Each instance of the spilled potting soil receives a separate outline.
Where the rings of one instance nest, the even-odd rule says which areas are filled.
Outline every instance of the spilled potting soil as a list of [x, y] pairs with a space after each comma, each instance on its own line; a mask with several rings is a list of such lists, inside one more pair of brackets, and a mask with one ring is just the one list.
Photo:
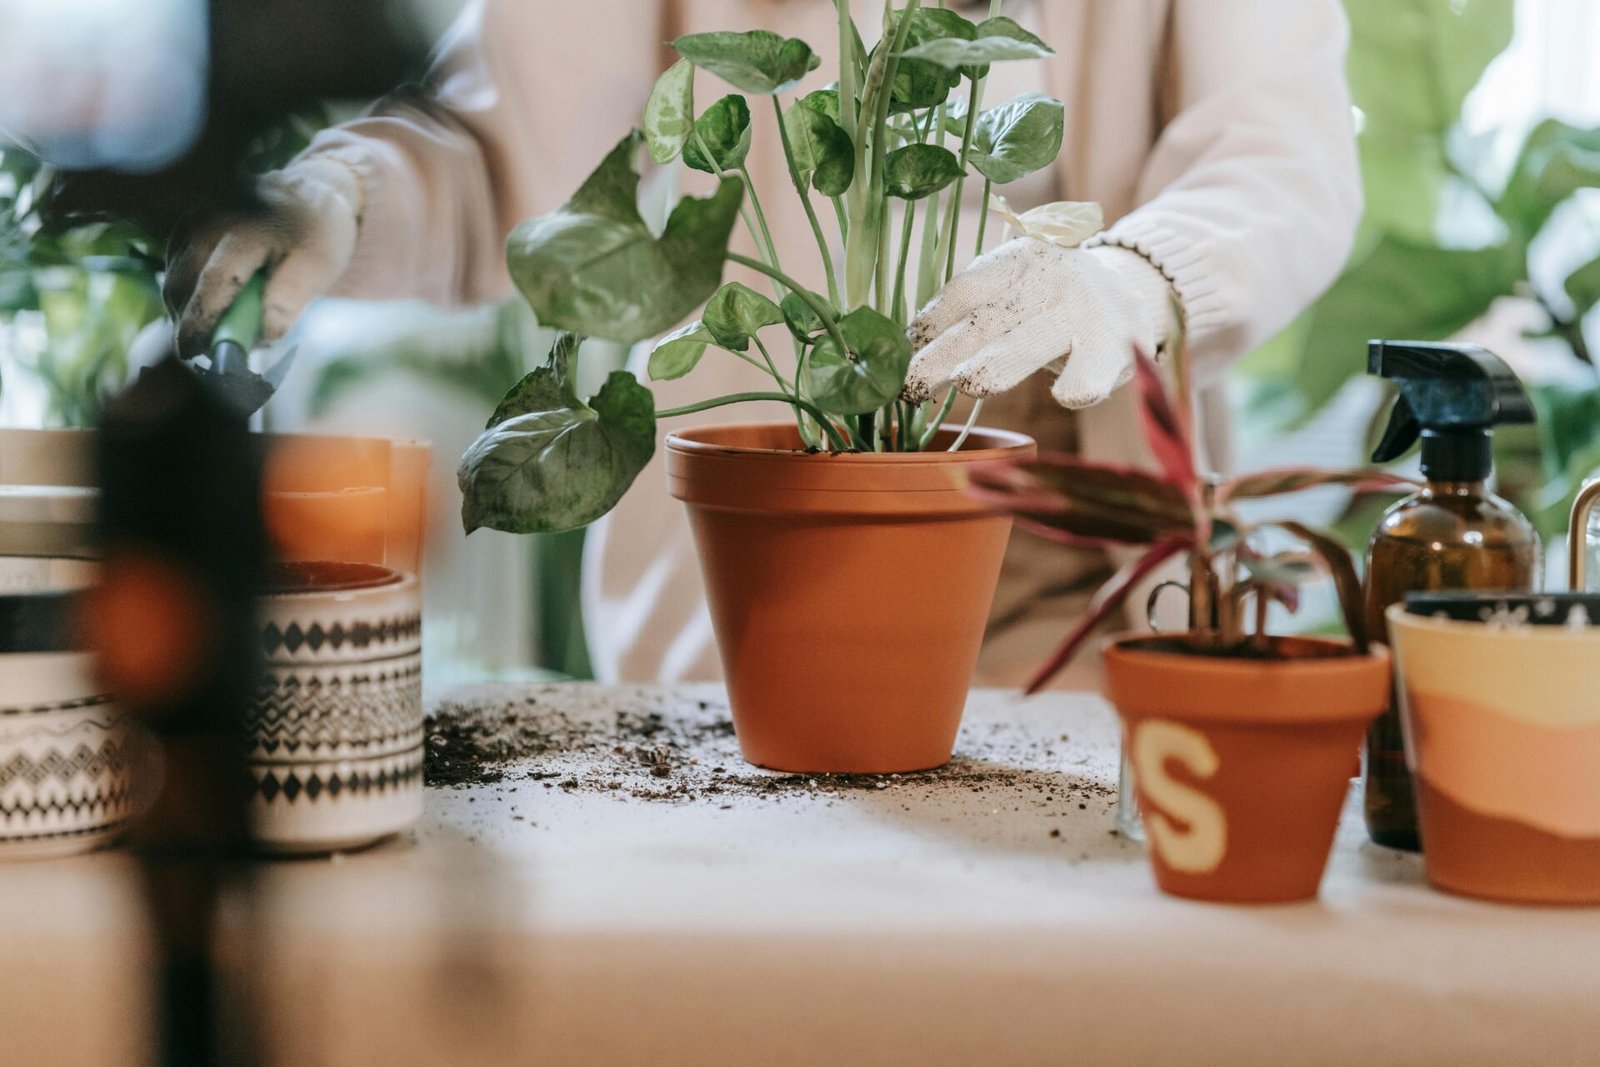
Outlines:
[[1065, 734], [1044, 736], [1007, 722], [990, 722], [964, 727], [952, 762], [935, 770], [882, 776], [853, 774], [811, 775], [764, 771], [742, 761], [727, 706], [722, 700], [676, 697], [659, 690], [605, 690], [562, 686], [510, 698], [449, 700], [436, 704], [429, 719], [425, 776], [428, 786], [449, 788], [536, 781], [551, 789], [667, 803], [708, 803], [722, 806], [739, 797], [770, 800], [889, 790], [1004, 792], [1056, 806], [1103, 807], [1115, 801], [1114, 786], [1070, 771], [1088, 761]]

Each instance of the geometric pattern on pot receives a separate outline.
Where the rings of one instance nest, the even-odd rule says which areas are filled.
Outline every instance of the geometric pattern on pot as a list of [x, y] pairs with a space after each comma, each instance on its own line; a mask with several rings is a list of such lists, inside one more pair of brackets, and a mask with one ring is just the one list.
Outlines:
[[[273, 590], [262, 596], [262, 647], [268, 658], [267, 673], [248, 718], [252, 749], [249, 764], [254, 790], [251, 812], [254, 837], [261, 846], [274, 851], [307, 853], [355, 847], [410, 828], [422, 812], [422, 736], [420, 588], [414, 575], [368, 566], [362, 584]], [[309, 564], [299, 569], [331, 566], [333, 579], [350, 566]]]
[[357, 848], [411, 828], [424, 810], [421, 746], [405, 753], [371, 759], [299, 764], [293, 766], [252, 764], [250, 773], [256, 788], [250, 806], [252, 834], [259, 847], [272, 853], [311, 854]]
[[1132, 726], [1131, 759], [1140, 790], [1160, 809], [1147, 811], [1143, 819], [1151, 844], [1168, 866], [1188, 874], [1209, 874], [1217, 869], [1227, 853], [1228, 828], [1225, 811], [1215, 800], [1171, 775], [1170, 767], [1175, 764], [1196, 780], [1205, 781], [1216, 775], [1221, 763], [1208, 738], [1199, 731], [1169, 720], [1143, 719]]
[[[267, 804], [312, 807], [336, 806], [341, 802], [377, 794], [420, 791], [423, 760], [421, 745], [405, 752], [366, 759], [288, 764], [251, 762], [250, 771], [256, 799]], [[387, 832], [394, 832], [402, 827], [390, 827]]]
[[0, 720], [0, 856], [61, 854], [86, 850], [113, 838], [125, 825], [135, 802], [127, 737], [118, 712], [103, 700], [88, 702], [75, 700], [54, 708], [6, 709]]
[[289, 763], [367, 757], [409, 750], [420, 744], [423, 729], [420, 656], [415, 654], [374, 663], [311, 667], [276, 667], [268, 672], [246, 717], [253, 761]]
[[363, 661], [406, 654], [420, 649], [421, 619], [419, 612], [387, 617], [340, 617], [340, 612], [325, 610], [303, 617], [275, 618], [262, 625], [261, 647], [270, 663], [337, 662]]

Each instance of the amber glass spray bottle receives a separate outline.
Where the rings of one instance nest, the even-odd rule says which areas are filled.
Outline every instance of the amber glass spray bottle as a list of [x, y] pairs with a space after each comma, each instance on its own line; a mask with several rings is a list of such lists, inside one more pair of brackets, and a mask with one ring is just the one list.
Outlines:
[[[1401, 341], [1372, 341], [1369, 350], [1369, 372], [1395, 381], [1400, 389], [1387, 430], [1373, 457], [1374, 462], [1394, 461], [1420, 439], [1424, 489], [1389, 508], [1370, 539], [1366, 575], [1366, 617], [1370, 634], [1387, 640], [1384, 610], [1410, 592], [1444, 590], [1534, 590], [1539, 580], [1540, 544], [1532, 525], [1515, 507], [1488, 491], [1486, 483], [1492, 469], [1492, 432], [1495, 425], [1533, 422], [1534, 408], [1512, 371], [1493, 354], [1473, 346]], [[1411, 776], [1406, 765], [1398, 705], [1394, 702], [1369, 730], [1364, 763], [1366, 824], [1373, 842], [1412, 851], [1421, 848]]]

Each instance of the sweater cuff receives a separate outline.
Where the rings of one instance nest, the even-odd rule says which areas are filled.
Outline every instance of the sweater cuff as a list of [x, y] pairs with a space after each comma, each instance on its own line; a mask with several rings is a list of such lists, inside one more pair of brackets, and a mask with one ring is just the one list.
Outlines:
[[1188, 336], [1191, 340], [1223, 325], [1227, 311], [1216, 282], [1216, 276], [1204, 253], [1187, 239], [1157, 222], [1140, 220], [1136, 211], [1087, 243], [1085, 247], [1108, 247], [1125, 249], [1140, 256], [1163, 275], [1177, 294], [1183, 310]]

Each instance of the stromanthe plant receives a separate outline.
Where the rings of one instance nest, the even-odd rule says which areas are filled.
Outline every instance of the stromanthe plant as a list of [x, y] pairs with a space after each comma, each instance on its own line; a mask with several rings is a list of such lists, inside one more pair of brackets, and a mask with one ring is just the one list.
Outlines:
[[[1028, 683], [1027, 693], [1039, 691], [1083, 649], [1099, 625], [1120, 609], [1139, 584], [1172, 558], [1188, 555], [1191, 631], [1181, 637], [1184, 652], [1216, 656], [1268, 656], [1274, 646], [1265, 626], [1271, 603], [1297, 609], [1300, 586], [1321, 568], [1334, 578], [1334, 590], [1355, 652], [1368, 651], [1360, 580], [1349, 552], [1334, 534], [1294, 520], [1251, 520], [1240, 511], [1239, 504], [1336, 484], [1362, 492], [1415, 488], [1408, 479], [1369, 469], [1275, 468], [1223, 479], [1200, 474], [1190, 414], [1192, 410], [1187, 354], [1180, 339], [1172, 346], [1179, 387], [1170, 391], [1154, 361], [1142, 352], [1135, 354], [1142, 431], [1158, 469], [1150, 472], [1049, 453], [1022, 464], [983, 464], [972, 470], [971, 493], [997, 510], [1012, 514], [1020, 528], [1038, 537], [1076, 549], [1139, 548], [1140, 554], [1106, 583], [1056, 651]], [[1277, 531], [1297, 547], [1263, 544], [1265, 531]]]
[[[787, 404], [806, 447], [834, 451], [913, 451], [930, 447], [954, 396], [916, 405], [900, 396], [912, 352], [906, 329], [911, 317], [963, 263], [959, 210], [966, 180], [982, 178], [985, 204], [993, 184], [1013, 181], [1053, 163], [1062, 142], [1063, 105], [1035, 92], [984, 110], [983, 88], [990, 63], [1045, 58], [1052, 50], [991, 4], [988, 18], [977, 22], [940, 7], [885, 4], [883, 36], [869, 51], [844, 0], [836, 0], [839, 61], [835, 82], [801, 94], [796, 86], [822, 62], [809, 43], [763, 30], [690, 34], [672, 42], [681, 58], [656, 81], [641, 118], [562, 207], [518, 225], [507, 242], [508, 271], [542, 324], [563, 331], [545, 364], [513, 386], [460, 464], [464, 526], [526, 533], [560, 531], [588, 524], [613, 507], [654, 453], [657, 420], [747, 401]], [[572, 384], [579, 341], [590, 337], [631, 344], [660, 336], [647, 365], [653, 381], [687, 376], [710, 350], [751, 363], [771, 378], [771, 390], [717, 396], [675, 409], [657, 410], [650, 390], [625, 371], [613, 373], [597, 396], [583, 401]], [[777, 249], [745, 165], [757, 124], [781, 143], [788, 173], [814, 236], [815, 249]], [[659, 233], [647, 225], [636, 202], [644, 154], [658, 167], [679, 163], [717, 178], [714, 192], [680, 200]], [[697, 113], [692, 89], [696, 67], [717, 76], [736, 89]], [[800, 284], [784, 257], [819, 256], [824, 292]], [[722, 277], [731, 262], [766, 277], [771, 295]], [[742, 223], [758, 251], [752, 258], [729, 250], [731, 232]], [[925, 221], [919, 246], [912, 248], [919, 212]], [[983, 247], [982, 220], [970, 254]], [[700, 319], [680, 325], [698, 307]]]

